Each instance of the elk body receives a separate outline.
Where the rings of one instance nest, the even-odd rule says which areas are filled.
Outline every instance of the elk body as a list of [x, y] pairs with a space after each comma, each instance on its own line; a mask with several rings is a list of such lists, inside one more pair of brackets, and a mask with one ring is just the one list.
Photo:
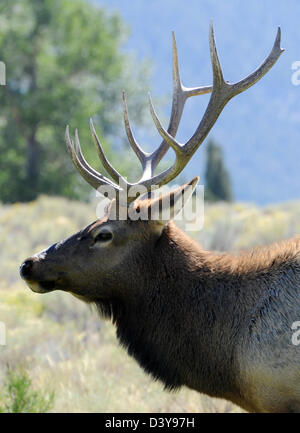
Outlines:
[[[143, 175], [137, 184], [129, 184], [107, 161], [92, 123], [91, 128], [101, 160], [114, 182], [98, 173], [87, 163], [82, 154], [77, 131], [74, 144], [67, 129], [66, 137], [68, 150], [79, 172], [94, 188], [107, 187], [112, 201], [104, 216], [74, 235], [27, 259], [21, 266], [20, 274], [33, 291], [43, 294], [56, 289], [70, 292], [84, 301], [95, 304], [102, 316], [111, 319], [116, 326], [119, 341], [147, 372], [164, 383], [167, 389], [177, 389], [183, 385], [208, 395], [227, 399], [252, 412], [300, 412], [300, 347], [292, 344], [292, 323], [300, 319], [300, 238], [239, 255], [219, 254], [205, 251], [162, 214], [163, 201], [168, 198], [172, 217], [181, 208], [180, 200], [183, 194], [190, 196], [197, 183], [197, 178], [162, 197], [154, 198], [149, 194], [137, 199], [129, 195], [126, 206], [121, 199], [125, 186], [142, 187], [149, 192], [152, 185], [164, 185], [177, 176], [207, 135], [226, 103], [234, 96], [254, 84], [272, 67], [281, 53], [279, 30], [271, 53], [258, 69], [240, 82], [233, 84], [224, 81], [217, 54], [212, 26], [210, 32], [210, 46], [213, 74], [213, 86], [190, 88], [182, 86], [179, 75], [176, 46], [173, 38], [173, 69], [174, 87], [172, 111], [168, 131], [165, 131], [157, 117], [150, 100], [151, 114], [164, 141], [152, 154], [144, 153], [134, 138], [129, 122], [125, 98], [123, 95], [125, 125], [128, 138], [142, 165]], [[174, 139], [186, 99], [191, 96], [212, 92], [208, 107], [194, 135], [183, 146]], [[154, 170], [170, 145], [177, 155], [174, 165], [162, 173], [154, 175]], [[132, 220], [129, 216], [132, 210], [142, 215], [151, 215], [150, 219]], [[119, 218], [121, 210], [128, 218]]]

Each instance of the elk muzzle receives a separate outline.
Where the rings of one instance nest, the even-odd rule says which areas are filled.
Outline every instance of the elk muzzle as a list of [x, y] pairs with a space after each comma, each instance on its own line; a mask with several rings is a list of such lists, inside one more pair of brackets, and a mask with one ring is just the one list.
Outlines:
[[57, 288], [58, 279], [56, 276], [49, 278], [45, 275], [45, 264], [43, 258], [36, 255], [25, 260], [21, 265], [19, 269], [21, 278], [24, 280], [31, 290], [37, 293], [46, 293], [53, 290]]

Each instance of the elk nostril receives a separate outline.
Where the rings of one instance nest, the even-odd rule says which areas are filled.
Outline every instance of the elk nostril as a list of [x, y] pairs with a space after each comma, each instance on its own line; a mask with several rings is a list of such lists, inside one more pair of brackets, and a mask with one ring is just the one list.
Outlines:
[[28, 259], [21, 264], [20, 269], [20, 274], [22, 278], [28, 278], [30, 276], [32, 268], [33, 262], [33, 260], [29, 259]]

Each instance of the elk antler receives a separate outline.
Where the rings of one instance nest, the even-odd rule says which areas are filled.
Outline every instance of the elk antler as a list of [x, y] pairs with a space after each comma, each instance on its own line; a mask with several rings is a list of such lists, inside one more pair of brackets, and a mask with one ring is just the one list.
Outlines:
[[[133, 184], [128, 183], [112, 166], [107, 159], [96, 133], [92, 120], [90, 120], [91, 131], [97, 148], [98, 154], [103, 165], [112, 178], [118, 183], [122, 183], [128, 186], [137, 185], [146, 180], [151, 180], [156, 167], [169, 148], [169, 145], [164, 139], [158, 148], [153, 153], [147, 153], [142, 150], [135, 139], [130, 126], [126, 101], [125, 92], [123, 92], [124, 123], [129, 143], [141, 162], [143, 173], [141, 178], [137, 183]], [[180, 77], [178, 62], [178, 57], [175, 36], [173, 31], [172, 35], [173, 95], [172, 107], [168, 131], [171, 135], [175, 136], [178, 128], [186, 100], [190, 97], [207, 93], [212, 92], [212, 86], [208, 86], [189, 88], [183, 86]], [[92, 185], [95, 189], [102, 185], [109, 185], [118, 191], [123, 190], [119, 185], [113, 182], [96, 171], [88, 164], [83, 155], [81, 150], [77, 128], [75, 131], [75, 146], [69, 135], [69, 128], [67, 125], [66, 132], [66, 138], [67, 148], [75, 166], [86, 181]]]
[[[239, 82], [232, 84], [224, 80], [216, 48], [213, 27], [211, 22], [209, 36], [210, 53], [213, 73], [213, 86], [207, 86], [191, 88], [187, 88], [182, 85], [179, 72], [177, 50], [175, 37], [173, 32], [173, 97], [171, 114], [168, 129], [164, 129], [154, 109], [150, 95], [149, 96], [150, 111], [154, 122], [163, 140], [158, 148], [153, 153], [147, 153], [143, 151], [137, 142], [131, 129], [128, 114], [125, 93], [123, 92], [124, 123], [129, 142], [141, 163], [143, 172], [142, 176], [138, 182], [130, 183], [115, 170], [107, 159], [96, 133], [92, 120], [90, 121], [91, 129], [100, 158], [104, 167], [116, 183], [105, 177], [93, 169], [87, 162], [82, 154], [77, 129], [75, 133], [75, 145], [70, 138], [68, 126], [66, 132], [67, 149], [76, 167], [85, 180], [96, 189], [103, 185], [108, 185], [112, 187], [118, 192], [123, 191], [123, 186], [129, 187], [141, 185], [149, 192], [154, 185], [159, 187], [171, 181], [181, 172], [195, 152], [207, 136], [227, 102], [236, 95], [246, 90], [263, 77], [271, 68], [284, 50], [280, 46], [280, 40], [281, 32], [279, 27], [273, 47], [269, 55], [261, 65], [255, 71]], [[175, 138], [186, 100], [192, 96], [204, 94], [212, 92], [207, 108], [202, 119], [193, 136], [184, 144], [177, 142]], [[169, 148], [170, 145], [174, 150], [176, 155], [176, 160], [172, 166], [158, 175], [154, 175], [154, 170]], [[128, 203], [132, 202], [136, 197], [128, 197]]]

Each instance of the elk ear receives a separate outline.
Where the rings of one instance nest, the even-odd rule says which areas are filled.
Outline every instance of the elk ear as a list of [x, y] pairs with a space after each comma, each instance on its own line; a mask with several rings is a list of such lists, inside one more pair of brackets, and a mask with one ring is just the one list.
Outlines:
[[148, 202], [148, 214], [150, 220], [159, 224], [164, 225], [170, 220], [174, 218], [176, 214], [180, 212], [184, 206], [191, 197], [196, 187], [200, 177], [195, 177], [189, 182], [175, 189], [170, 192], [153, 199]]

